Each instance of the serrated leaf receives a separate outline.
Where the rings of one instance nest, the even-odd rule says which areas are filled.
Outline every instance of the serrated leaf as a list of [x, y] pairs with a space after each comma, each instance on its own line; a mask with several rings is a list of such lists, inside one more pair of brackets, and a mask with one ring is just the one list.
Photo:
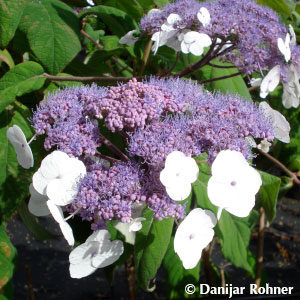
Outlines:
[[150, 282], [155, 276], [161, 264], [167, 250], [169, 243], [172, 231], [174, 221], [172, 218], [164, 219], [161, 221], [155, 220], [157, 219], [152, 220], [152, 212], [147, 209], [143, 215], [147, 219], [143, 222], [143, 226], [141, 230], [137, 232], [136, 236], [135, 247], [135, 266], [138, 285], [145, 290], [150, 290]]
[[134, 0], [111, 0], [107, 2], [106, 5], [115, 7], [126, 12], [128, 15], [137, 21], [141, 21], [140, 20], [144, 13], [143, 10], [143, 8], [139, 2], [140, 1]]
[[33, 91], [38, 90], [44, 85], [45, 78], [36, 78], [36, 76], [43, 74], [43, 68], [38, 63], [29, 61], [17, 65], [6, 73], [0, 80], [0, 112], [2, 112], [8, 105], [12, 103], [17, 96], [21, 96], [24, 94], [29, 93]]
[[134, 29], [138, 29], [137, 23], [131, 18], [130, 18], [128, 14], [121, 10], [114, 7], [99, 5], [83, 11], [79, 14], [80, 18], [90, 14], [99, 16], [103, 22], [107, 25], [114, 35], [117, 35], [119, 38], [125, 35], [129, 31]]
[[166, 283], [167, 293], [167, 299], [174, 299], [193, 298], [193, 296], [185, 293], [185, 286], [190, 283], [194, 283], [199, 282], [200, 272], [200, 261], [195, 268], [191, 269], [184, 269], [181, 261], [178, 255], [174, 251], [174, 237], [171, 237], [167, 252], [163, 260], [163, 266], [166, 271], [167, 277]]
[[271, 223], [275, 217], [276, 215], [276, 208], [277, 200], [281, 182], [280, 178], [264, 172], [263, 171], [259, 171], [262, 181], [262, 185], [259, 191], [258, 196], [258, 200], [257, 204], [258, 206], [262, 206], [264, 209], [269, 222]]
[[36, 57], [51, 74], [55, 74], [62, 70], [77, 54], [81, 48], [79, 37], [80, 24], [78, 18], [70, 7], [63, 3], [57, 0], [53, 0], [41, 1], [33, 0], [28, 2], [24, 10], [22, 18], [20, 22], [19, 29], [26, 34], [31, 50]]
[[15, 33], [20, 21], [26, 0], [0, 0], [0, 48], [5, 48], [13, 37], [14, 37]]
[[22, 220], [28, 229], [34, 236], [37, 240], [43, 240], [57, 238], [57, 236], [49, 232], [42, 226], [41, 226], [36, 217], [31, 214], [28, 209], [27, 205], [24, 201], [18, 206], [18, 211]]

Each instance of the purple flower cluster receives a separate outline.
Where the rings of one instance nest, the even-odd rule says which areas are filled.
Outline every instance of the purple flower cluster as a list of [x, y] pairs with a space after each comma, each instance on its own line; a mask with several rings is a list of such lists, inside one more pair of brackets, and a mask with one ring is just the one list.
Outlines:
[[135, 79], [131, 79], [128, 83], [120, 85], [116, 87], [110, 87], [108, 91], [98, 103], [96, 116], [101, 119], [105, 117], [105, 123], [108, 129], [112, 131], [112, 132], [126, 130], [131, 131], [137, 128], [143, 128], [145, 124], [158, 119], [161, 115], [173, 112], [177, 112], [181, 111], [181, 107], [174, 100], [171, 93], [160, 87], [160, 86], [144, 82], [139, 82]]
[[103, 225], [104, 220], [118, 219], [123, 222], [129, 222], [131, 217], [133, 205], [139, 203], [145, 203], [154, 211], [154, 217], [161, 219], [171, 216], [179, 218], [183, 218], [184, 214], [184, 206], [178, 205], [166, 195], [163, 186], [158, 182], [159, 175], [156, 179], [156, 182], [154, 183], [152, 174], [146, 176], [136, 163], [132, 162], [120, 162], [111, 167], [107, 167], [98, 163], [88, 164], [88, 173], [80, 183], [78, 194], [74, 202], [71, 203], [70, 211], [74, 211], [80, 208], [79, 213], [83, 220], [94, 221], [93, 229]]
[[[175, 26], [183, 25], [187, 29], [196, 30], [202, 33], [206, 33], [214, 40], [219, 37], [224, 41], [231, 41], [234, 49], [222, 57], [223, 61], [230, 62], [236, 66], [239, 70], [244, 72], [249, 75], [255, 71], [269, 70], [276, 65], [281, 65], [282, 76], [284, 80], [287, 67], [277, 45], [278, 38], [285, 39], [287, 32], [287, 28], [280, 20], [279, 16], [272, 10], [264, 6], [259, 5], [253, 0], [219, 0], [200, 2], [193, 0], [179, 0], [175, 2], [167, 5], [159, 12], [145, 16], [140, 23], [141, 30], [146, 31], [152, 34], [160, 30], [161, 25], [166, 21], [168, 16], [172, 13], [178, 14], [183, 19], [174, 25]], [[210, 13], [211, 19], [211, 24], [204, 28], [197, 18], [197, 13], [201, 7], [207, 8]], [[300, 55], [299, 47], [295, 46], [291, 46], [292, 56], [291, 63], [300, 65]]]
[[96, 149], [100, 144], [100, 137], [97, 122], [91, 119], [94, 113], [94, 109], [93, 104], [101, 98], [106, 91], [106, 88], [100, 88], [95, 85], [91, 86], [87, 86], [67, 88], [47, 97], [39, 106], [33, 116], [33, 125], [38, 135], [47, 134], [44, 145], [46, 150], [48, 150], [55, 146], [70, 155], [78, 157], [84, 154], [95, 154]]
[[176, 150], [183, 152], [185, 155], [198, 156], [205, 152], [209, 155], [209, 162], [212, 162], [218, 153], [222, 150], [227, 149], [239, 151], [248, 159], [252, 156], [250, 152], [250, 147], [244, 137], [250, 136], [257, 138], [264, 138], [271, 141], [274, 137], [273, 129], [271, 124], [255, 104], [245, 100], [237, 95], [233, 95], [229, 94], [225, 95], [218, 93], [214, 95], [208, 92], [201, 94], [190, 102], [187, 113], [177, 116], [168, 117], [161, 121], [154, 122], [148, 125], [143, 129], [139, 129], [130, 135], [128, 150], [131, 156], [137, 156], [142, 159], [142, 163], [146, 163], [156, 170], [162, 169], [165, 160], [168, 154]]

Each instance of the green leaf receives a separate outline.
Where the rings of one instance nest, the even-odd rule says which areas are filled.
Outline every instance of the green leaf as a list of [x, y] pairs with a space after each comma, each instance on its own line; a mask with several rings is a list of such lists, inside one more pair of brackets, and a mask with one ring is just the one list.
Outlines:
[[276, 207], [279, 190], [281, 181], [278, 177], [271, 175], [262, 171], [259, 171], [262, 181], [262, 185], [259, 191], [258, 196], [258, 200], [257, 204], [258, 206], [262, 206], [264, 209], [269, 222], [271, 223], [275, 217], [276, 215]]
[[36, 78], [37, 75], [43, 74], [43, 69], [38, 63], [29, 61], [17, 65], [6, 73], [0, 80], [0, 113], [10, 104], [15, 100], [15, 98], [39, 89], [44, 85], [45, 78]]
[[14, 262], [13, 262], [16, 255], [16, 251], [15, 247], [11, 244], [10, 240], [6, 234], [4, 226], [0, 226], [0, 291], [9, 281], [12, 277], [14, 269]]
[[90, 14], [99, 16], [101, 19], [101, 21], [105, 23], [114, 35], [117, 35], [119, 38], [125, 35], [129, 31], [134, 29], [138, 29], [137, 23], [131, 18], [130, 18], [128, 14], [121, 10], [114, 7], [99, 5], [83, 11], [79, 14], [80, 18]]
[[119, 42], [119, 38], [116, 36], [103, 36], [105, 37], [100, 37], [100, 42], [103, 46], [105, 51], [109, 51], [114, 50], [121, 47], [120, 43]]
[[0, 0], [0, 48], [5, 48], [13, 37], [14, 37], [16, 30], [19, 24], [22, 13], [24, 8], [25, 0]]
[[284, 0], [257, 0], [257, 3], [262, 5], [267, 6], [271, 8], [282, 16], [287, 16], [287, 15], [291, 17], [291, 11], [289, 7], [285, 2]]
[[106, 5], [115, 7], [125, 12], [131, 17], [137, 21], [141, 21], [140, 20], [144, 13], [143, 10], [143, 8], [139, 2], [140, 1], [134, 0], [111, 0], [107, 2]]
[[[227, 92], [238, 94], [242, 96], [247, 99], [251, 99], [251, 96], [245, 83], [241, 75], [221, 80], [214, 81], [207, 84], [207, 87], [212, 90], [218, 90], [225, 94]], [[229, 68], [231, 69], [223, 68], [218, 68], [206, 66], [206, 71], [209, 79], [217, 78], [230, 75], [238, 72], [237, 68]], [[225, 63], [215, 60], [213, 63], [217, 65], [224, 66], [229, 66], [232, 64]]]
[[36, 217], [33, 216], [29, 211], [26, 203], [24, 201], [18, 206], [18, 211], [22, 220], [28, 229], [34, 236], [37, 240], [43, 240], [57, 238], [57, 236], [47, 231], [44, 227], [40, 225]]
[[195, 268], [191, 269], [185, 269], [183, 266], [181, 261], [179, 257], [174, 251], [174, 237], [171, 237], [167, 252], [163, 260], [163, 266], [166, 271], [167, 277], [166, 283], [167, 293], [167, 299], [174, 299], [193, 298], [193, 296], [185, 293], [185, 289], [186, 284], [199, 282], [200, 270], [200, 261]]
[[36, 57], [51, 74], [55, 74], [62, 70], [77, 54], [81, 48], [79, 37], [80, 24], [78, 18], [70, 7], [60, 1], [54, 0], [41, 1], [33, 0], [28, 2], [24, 11], [19, 27], [19, 29], [26, 34], [31, 50]]
[[9, 52], [5, 49], [4, 50], [0, 50], [0, 61], [2, 61], [6, 63], [9, 67], [9, 69], [11, 69], [15, 66], [14, 61], [12, 57]]
[[174, 221], [172, 218], [164, 219], [161, 221], [152, 218], [153, 213], [149, 210], [145, 210], [143, 217], [147, 218], [143, 222], [143, 226], [141, 230], [137, 232], [136, 236], [135, 247], [135, 266], [138, 284], [142, 289], [147, 290], [151, 290], [149, 286], [150, 282], [155, 276], [161, 264], [167, 250], [169, 243], [172, 231]]
[[162, 7], [169, 3], [169, 0], [153, 0], [153, 1], [158, 7]]

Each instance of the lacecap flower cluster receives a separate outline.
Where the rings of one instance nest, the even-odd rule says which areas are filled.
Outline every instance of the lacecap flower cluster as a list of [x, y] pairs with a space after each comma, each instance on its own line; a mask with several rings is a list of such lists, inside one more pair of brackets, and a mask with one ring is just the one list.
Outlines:
[[[40, 105], [34, 114], [32, 122], [37, 134], [45, 136], [45, 149], [56, 148], [84, 162], [87, 170], [86, 174], [78, 183], [78, 193], [66, 209], [72, 213], [77, 212], [85, 220], [91, 221], [94, 229], [99, 229], [106, 220], [118, 219], [122, 222], [131, 222], [133, 206], [143, 204], [152, 210], [156, 219], [171, 217], [181, 219], [185, 216], [185, 205], [176, 203], [169, 197], [159, 179], [159, 175], [163, 168], [166, 157], [173, 151], [180, 151], [186, 155], [195, 157], [207, 152], [210, 164], [221, 150], [228, 149], [239, 151], [247, 158], [252, 157], [251, 148], [246, 138], [250, 136], [256, 139], [263, 139], [271, 141], [275, 138], [272, 124], [259, 107], [237, 95], [216, 93], [211, 94], [192, 82], [178, 79], [162, 79], [152, 78], [148, 81], [138, 82], [134, 79], [126, 83], [108, 88], [99, 87], [95, 85], [67, 88], [48, 96]], [[104, 139], [103, 126], [108, 130], [122, 137], [125, 147], [118, 150], [123, 151], [123, 161], [113, 153], [111, 157], [101, 155]], [[97, 156], [104, 157], [104, 160], [97, 159]]]

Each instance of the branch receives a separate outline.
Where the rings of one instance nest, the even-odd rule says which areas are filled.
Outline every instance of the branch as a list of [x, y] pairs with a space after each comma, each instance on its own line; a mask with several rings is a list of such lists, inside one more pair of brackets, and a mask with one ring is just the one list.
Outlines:
[[[100, 51], [102, 51], [104, 48], [98, 41], [93, 38], [87, 33], [82, 29], [81, 28], [80, 33], [83, 35], [87, 38], [94, 44], [95, 44]], [[112, 56], [109, 58], [112, 60], [121, 67], [125, 69], [132, 74], [132, 70], [127, 66], [122, 64], [116, 57]]]
[[113, 158], [109, 156], [104, 155], [98, 152], [96, 152], [94, 156], [97, 157], [98, 157], [102, 159], [106, 160], [112, 163], [116, 163], [121, 161], [120, 160]]
[[208, 63], [206, 64], [212, 67], [219, 68], [227, 68], [225, 69], [233, 68], [237, 68], [234, 66], [227, 66], [217, 65], [212, 63]]
[[129, 160], [129, 158], [120, 150], [113, 144], [107, 139], [102, 135], [101, 136], [101, 140], [103, 143], [104, 144], [113, 152], [123, 160], [123, 161], [128, 162]]
[[[45, 73], [41, 74], [43, 75], [37, 75], [39, 76], [32, 77], [32, 79], [37, 78], [46, 78], [53, 81], [71, 81], [90, 82], [125, 82], [130, 81], [133, 77], [96, 77], [90, 76], [92, 77], [72, 76], [58, 76], [52, 75]], [[140, 77], [135, 77], [138, 81], [139, 80], [142, 78]]]
[[180, 52], [177, 52], [176, 58], [174, 64], [166, 71], [162, 74], [161, 73], [160, 77], [164, 77], [171, 73], [176, 66], [180, 57]]
[[147, 64], [151, 49], [152, 44], [152, 40], [150, 39], [149, 39], [145, 47], [144, 54], [144, 55], [142, 59], [142, 65], [141, 69], [139, 73], [139, 75], [142, 75], [146, 66], [146, 64]]
[[255, 282], [258, 290], [259, 286], [260, 288], [261, 281], [262, 269], [263, 259], [264, 239], [264, 235], [265, 217], [265, 213], [263, 207], [261, 207], [260, 210], [259, 228], [258, 235], [258, 247], [257, 252], [256, 267]]
[[235, 73], [228, 75], [220, 77], [214, 78], [207, 80], [202, 81], [198, 81], [199, 84], [203, 84], [216, 81], [226, 79], [237, 76], [243, 74], [240, 72], [236, 72], [238, 73]]
[[280, 168], [288, 175], [290, 176], [293, 182], [300, 186], [300, 181], [295, 173], [294, 173], [288, 169], [288, 168], [275, 158], [269, 154], [264, 152], [259, 149], [257, 149], [259, 153], [265, 156], [270, 160], [276, 164]]

